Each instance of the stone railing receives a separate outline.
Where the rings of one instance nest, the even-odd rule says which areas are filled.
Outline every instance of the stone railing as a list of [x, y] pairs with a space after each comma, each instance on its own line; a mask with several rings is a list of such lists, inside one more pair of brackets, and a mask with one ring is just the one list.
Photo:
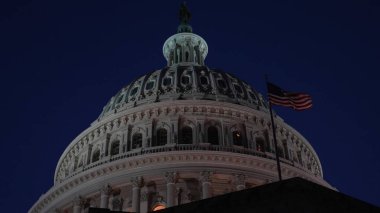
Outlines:
[[[253, 156], [274, 160], [275, 160], [275, 154], [268, 152], [262, 152], [247, 148], [238, 146], [227, 146], [211, 145], [207, 143], [206, 143], [196, 145], [192, 144], [168, 144], [163, 146], [159, 146], [143, 148], [138, 148], [131, 151], [126, 152], [111, 156], [107, 156], [95, 162], [83, 166], [78, 168], [72, 173], [59, 182], [62, 182], [82, 172], [98, 166], [104, 164], [114, 161], [125, 159], [137, 156], [164, 152], [187, 151], [207, 151], [226, 152], [235, 153]], [[286, 159], [280, 158], [281, 163], [287, 164], [302, 170], [308, 171], [300, 165], [291, 161]]]

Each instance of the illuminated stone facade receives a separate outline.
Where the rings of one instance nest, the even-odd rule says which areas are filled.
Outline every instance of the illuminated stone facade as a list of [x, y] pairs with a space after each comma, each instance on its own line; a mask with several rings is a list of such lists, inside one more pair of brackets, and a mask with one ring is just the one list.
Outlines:
[[[120, 90], [105, 106], [99, 118], [69, 144], [58, 162], [54, 178], [54, 186], [35, 203], [29, 212], [58, 212], [75, 213], [86, 212], [87, 207], [97, 207], [123, 211], [144, 212], [177, 205], [260, 185], [277, 180], [277, 172], [271, 128], [270, 118], [266, 102], [259, 93], [248, 84], [232, 75], [222, 71], [208, 68], [204, 63], [208, 48], [205, 41], [182, 23], [178, 34], [172, 36], [164, 43], [163, 52], [168, 62], [167, 67], [142, 76]], [[317, 155], [308, 141], [299, 133], [276, 116], [277, 131], [282, 172], [284, 178], [301, 177], [331, 188], [329, 184], [323, 180], [322, 168]]]

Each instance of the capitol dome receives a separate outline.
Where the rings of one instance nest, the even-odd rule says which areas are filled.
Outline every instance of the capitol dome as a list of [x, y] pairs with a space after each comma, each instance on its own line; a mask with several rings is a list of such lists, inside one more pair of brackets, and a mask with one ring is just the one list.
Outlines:
[[[176, 34], [167, 39], [163, 47], [163, 54], [167, 61], [166, 67], [141, 76], [123, 88], [107, 102], [98, 118], [69, 144], [59, 159], [54, 176], [54, 186], [35, 203], [29, 212], [55, 212], [80, 213], [91, 207], [106, 208], [117, 211], [147, 212], [182, 204], [268, 183], [278, 180], [274, 144], [271, 133], [272, 129], [267, 101], [249, 84], [229, 73], [207, 67], [204, 62], [208, 52], [207, 42], [201, 37], [193, 33], [188, 23], [190, 15], [185, 6], [181, 7], [181, 23]], [[275, 116], [278, 147], [283, 178], [301, 177], [327, 187], [332, 188], [323, 178], [322, 166], [314, 149], [304, 137], [280, 118]]]

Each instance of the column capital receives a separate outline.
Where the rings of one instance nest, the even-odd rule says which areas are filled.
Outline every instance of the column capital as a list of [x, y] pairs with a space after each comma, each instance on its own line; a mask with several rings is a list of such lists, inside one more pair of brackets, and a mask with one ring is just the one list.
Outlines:
[[131, 182], [133, 186], [133, 187], [137, 187], [139, 188], [143, 186], [144, 182], [144, 181], [143, 177], [139, 176], [135, 177], [133, 177], [131, 178]]
[[244, 174], [234, 174], [233, 181], [236, 185], [245, 185], [245, 181], [246, 177]]
[[213, 173], [214, 172], [208, 171], [202, 171], [201, 173], [200, 171], [200, 176], [199, 180], [202, 182], [211, 182], [211, 177]]
[[74, 201], [72, 201], [74, 206], [82, 206], [84, 203], [84, 199], [80, 196], [75, 196], [73, 200]]
[[178, 174], [175, 172], [166, 172], [165, 175], [165, 179], [167, 183], [175, 183], [177, 182]]
[[101, 189], [101, 194], [108, 195], [110, 195], [111, 194], [113, 190], [111, 186], [108, 184], [104, 185]]

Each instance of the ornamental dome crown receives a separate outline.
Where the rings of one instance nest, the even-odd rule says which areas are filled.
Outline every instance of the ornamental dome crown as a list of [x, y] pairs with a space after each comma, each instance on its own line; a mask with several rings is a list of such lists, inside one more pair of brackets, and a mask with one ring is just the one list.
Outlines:
[[204, 62], [208, 52], [208, 46], [205, 40], [201, 36], [194, 34], [189, 22], [191, 15], [185, 4], [182, 4], [180, 10], [180, 24], [178, 27], [177, 33], [168, 38], [163, 45], [163, 54], [167, 62], [167, 66], [163, 68], [144, 75], [136, 79], [126, 86], [121, 89], [116, 95], [111, 98], [103, 109], [97, 121], [99, 121], [108, 116], [119, 112], [128, 109], [146, 104], [157, 102], [179, 100], [212, 100], [222, 102], [228, 102], [248, 106], [257, 110], [262, 110], [267, 112], [267, 103], [257, 91], [247, 83], [229, 73], [216, 69], [212, 69], [206, 66]]

